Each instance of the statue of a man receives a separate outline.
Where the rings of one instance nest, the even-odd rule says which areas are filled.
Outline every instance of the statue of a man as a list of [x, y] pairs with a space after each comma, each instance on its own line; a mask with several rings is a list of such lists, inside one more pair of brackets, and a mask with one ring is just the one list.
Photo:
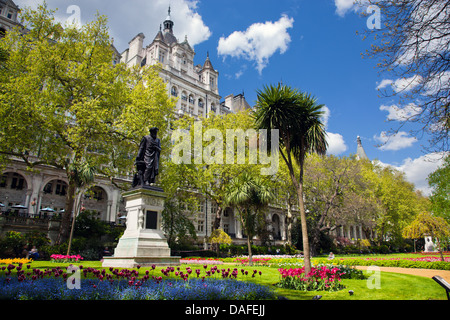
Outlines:
[[159, 163], [161, 148], [161, 144], [160, 140], [157, 136], [158, 128], [150, 128], [150, 135], [144, 136], [141, 141], [138, 153], [136, 159], [136, 166], [138, 172], [133, 182], [133, 187], [140, 186], [149, 186], [154, 183], [157, 176], [159, 172]]

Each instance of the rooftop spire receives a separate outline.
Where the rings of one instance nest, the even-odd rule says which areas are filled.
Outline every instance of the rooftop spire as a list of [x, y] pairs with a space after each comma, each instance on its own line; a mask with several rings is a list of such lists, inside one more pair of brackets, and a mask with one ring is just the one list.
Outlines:
[[168, 11], [168, 15], [165, 21], [164, 22], [164, 31], [166, 32], [173, 33], [173, 26], [174, 24], [172, 20], [171, 19], [171, 9], [169, 5]]
[[356, 156], [357, 160], [367, 160], [369, 159], [365, 152], [364, 148], [363, 148], [360, 136], [358, 136], [357, 139], [357, 151]]

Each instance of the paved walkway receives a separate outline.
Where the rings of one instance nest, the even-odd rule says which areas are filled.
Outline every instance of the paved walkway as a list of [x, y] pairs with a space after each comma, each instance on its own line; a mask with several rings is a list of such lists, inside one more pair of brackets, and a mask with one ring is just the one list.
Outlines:
[[[446, 270], [423, 269], [411, 268], [407, 268], [385, 267], [380, 267], [380, 271], [385, 272], [403, 273], [404, 274], [416, 275], [431, 278], [434, 276], [440, 276], [450, 283], [450, 271]], [[365, 270], [369, 267], [365, 266], [357, 266], [356, 268], [358, 269]]]

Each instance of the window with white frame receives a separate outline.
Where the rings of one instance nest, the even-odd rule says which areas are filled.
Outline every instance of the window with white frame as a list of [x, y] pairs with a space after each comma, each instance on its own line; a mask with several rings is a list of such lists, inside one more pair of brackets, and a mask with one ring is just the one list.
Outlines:
[[197, 231], [199, 232], [203, 232], [204, 230], [204, 222], [203, 220], [199, 220], [197, 223]]

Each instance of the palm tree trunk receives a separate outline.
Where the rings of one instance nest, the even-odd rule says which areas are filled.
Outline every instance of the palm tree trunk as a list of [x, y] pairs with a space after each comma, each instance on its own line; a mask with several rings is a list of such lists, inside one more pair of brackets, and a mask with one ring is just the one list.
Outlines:
[[251, 243], [252, 233], [249, 229], [244, 219], [242, 214], [240, 215], [241, 223], [241, 224], [247, 234], [248, 256], [249, 254], [249, 265], [252, 266], [252, 256]]
[[299, 206], [300, 210], [301, 226], [302, 233], [303, 249], [305, 272], [306, 276], [307, 275], [311, 272], [311, 266], [310, 249], [307, 226], [306, 215], [304, 204], [303, 195], [303, 185], [299, 183], [297, 190]]
[[300, 158], [299, 164], [300, 168], [300, 176], [298, 181], [296, 178], [292, 164], [292, 160], [291, 158], [290, 151], [287, 152], [287, 158], [283, 153], [280, 148], [280, 152], [288, 167], [290, 173], [291, 179], [297, 191], [298, 204], [300, 209], [300, 215], [302, 235], [303, 249], [305, 272], [306, 276], [311, 272], [311, 268], [310, 247], [309, 243], [307, 226], [306, 215], [303, 197], [303, 175], [304, 171], [303, 167], [304, 161], [304, 156]]
[[248, 250], [249, 260], [249, 266], [252, 266], [253, 265], [252, 258], [251, 240], [251, 238], [250, 240], [251, 236], [249, 234], [247, 237]]
[[74, 208], [75, 197], [76, 193], [76, 188], [75, 183], [69, 182], [68, 190], [66, 197], [66, 204], [65, 209], [62, 215], [61, 223], [59, 232], [58, 237], [56, 243], [61, 244], [69, 238], [71, 227], [70, 219], [71, 219], [72, 212]]

